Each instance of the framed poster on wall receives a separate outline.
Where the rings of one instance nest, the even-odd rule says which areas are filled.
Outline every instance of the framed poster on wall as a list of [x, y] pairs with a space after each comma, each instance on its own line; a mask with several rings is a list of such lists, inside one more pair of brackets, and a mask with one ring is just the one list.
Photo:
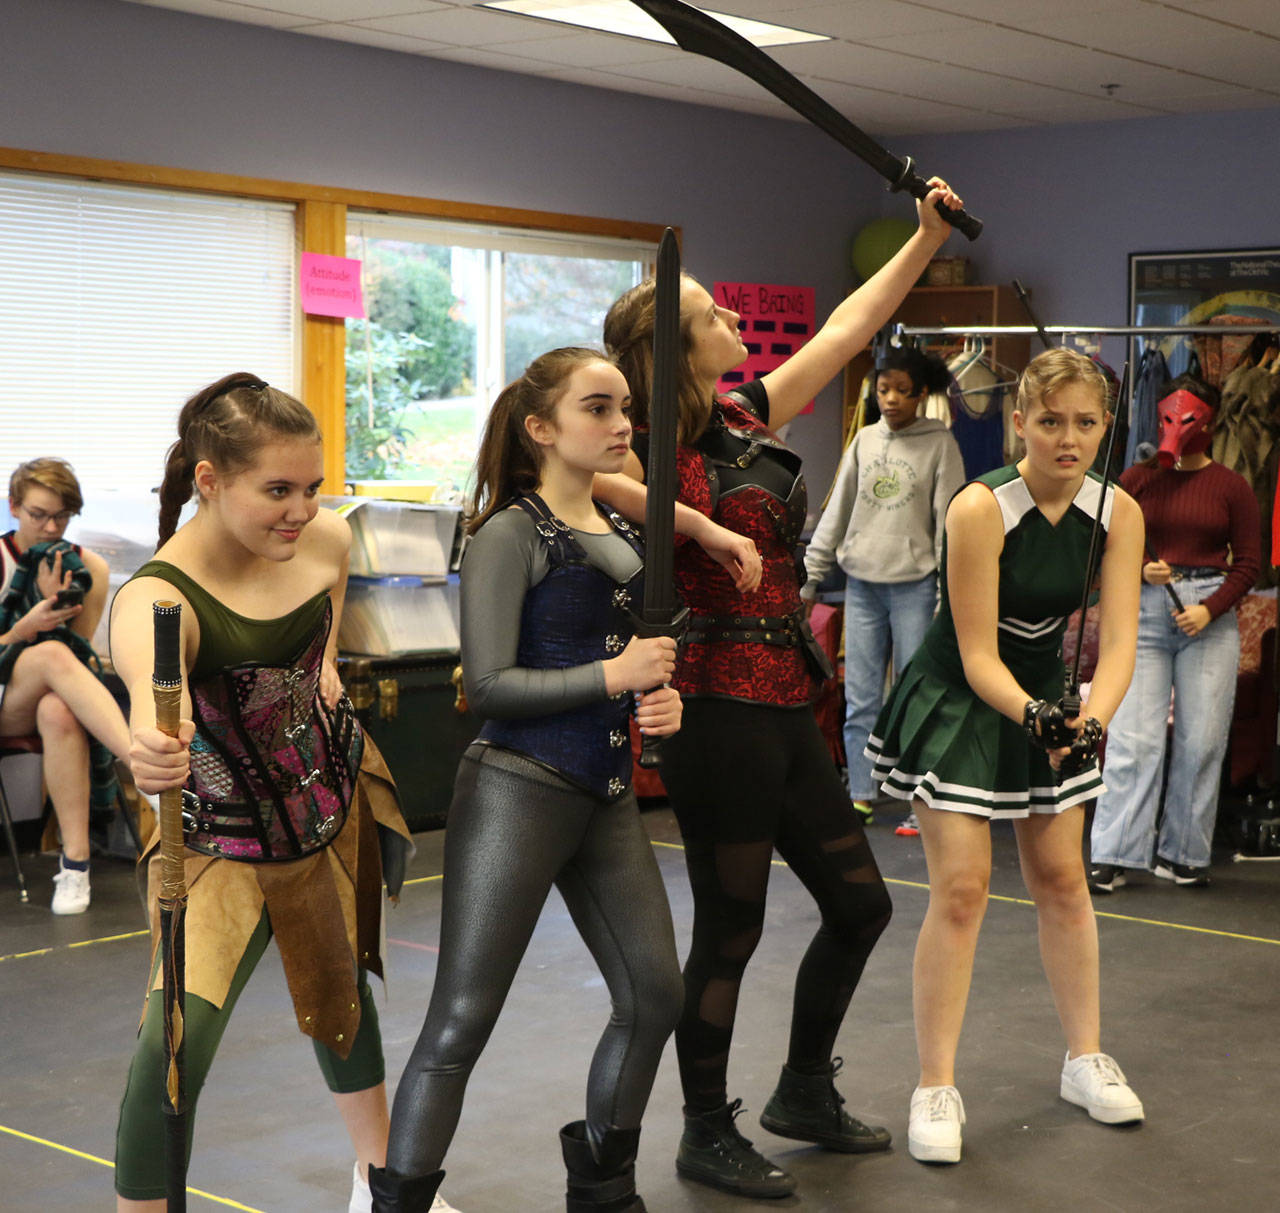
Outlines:
[[1280, 324], [1280, 248], [1269, 249], [1139, 253], [1129, 254], [1129, 323], [1135, 325], [1222, 325], [1224, 336], [1152, 338], [1164, 354], [1173, 376], [1187, 369], [1194, 348], [1206, 376], [1216, 384], [1232, 368], [1253, 340], [1252, 336], [1228, 334], [1233, 325]]

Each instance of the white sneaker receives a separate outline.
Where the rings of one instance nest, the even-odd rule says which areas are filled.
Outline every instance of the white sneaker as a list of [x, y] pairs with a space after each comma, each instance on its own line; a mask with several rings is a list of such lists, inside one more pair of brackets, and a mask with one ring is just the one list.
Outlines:
[[1120, 1124], [1144, 1120], [1143, 1105], [1129, 1085], [1118, 1065], [1109, 1055], [1094, 1052], [1072, 1059], [1068, 1056], [1064, 1063], [1061, 1077], [1060, 1094], [1063, 1099], [1086, 1109], [1091, 1117], [1103, 1123]]
[[53, 879], [55, 887], [51, 905], [52, 913], [56, 915], [73, 915], [85, 912], [90, 904], [90, 879], [88, 870], [77, 870], [63, 867], [60, 858], [59, 869]]
[[[358, 1161], [353, 1168], [353, 1184], [348, 1213], [371, 1213], [372, 1205], [372, 1195], [366, 1176], [362, 1172]], [[437, 1193], [430, 1208], [432, 1213], [460, 1213], [445, 1201], [442, 1195]]]
[[961, 1128], [965, 1122], [965, 1114], [960, 1094], [954, 1086], [916, 1087], [911, 1098], [908, 1137], [908, 1150], [912, 1157], [921, 1162], [957, 1163], [961, 1156]]
[[372, 1207], [372, 1194], [366, 1176], [358, 1161], [354, 1164], [353, 1175], [353, 1185], [349, 1205], [348, 1213], [371, 1213]]

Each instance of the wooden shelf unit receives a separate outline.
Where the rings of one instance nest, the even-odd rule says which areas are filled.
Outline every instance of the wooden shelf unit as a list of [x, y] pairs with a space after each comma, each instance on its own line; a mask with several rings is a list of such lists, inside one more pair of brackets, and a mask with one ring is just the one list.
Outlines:
[[[1012, 325], [1030, 322], [1013, 288], [1005, 285], [919, 286], [909, 291], [891, 321], [910, 327]], [[1031, 357], [1031, 336], [985, 337], [988, 358], [1019, 374]], [[864, 350], [845, 367], [842, 444], [855, 408], [863, 379], [871, 367], [871, 353]], [[959, 345], [963, 337], [926, 339], [926, 345], [936, 351], [945, 344]]]

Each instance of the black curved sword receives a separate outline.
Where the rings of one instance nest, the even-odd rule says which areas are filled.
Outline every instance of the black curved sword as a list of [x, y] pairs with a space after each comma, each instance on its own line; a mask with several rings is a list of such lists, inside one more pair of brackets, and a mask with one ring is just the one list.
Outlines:
[[[873, 168], [888, 181], [890, 191], [905, 191], [918, 199], [924, 199], [932, 188], [914, 169], [912, 157], [896, 157], [752, 43], [714, 18], [679, 0], [631, 0], [665, 29], [683, 50], [711, 58], [751, 78]], [[982, 232], [983, 222], [962, 210], [952, 210], [938, 203], [937, 208], [942, 217], [972, 241]]]

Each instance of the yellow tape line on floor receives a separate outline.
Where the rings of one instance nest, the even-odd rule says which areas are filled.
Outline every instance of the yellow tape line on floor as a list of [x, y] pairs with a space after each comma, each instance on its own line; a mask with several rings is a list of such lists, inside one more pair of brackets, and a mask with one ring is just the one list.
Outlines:
[[[1139, 924], [1156, 926], [1217, 937], [1280, 946], [1280, 939], [1257, 936], [1167, 921], [1095, 910], [1095, 917]], [[989, 900], [1035, 908], [1031, 899], [989, 894]], [[927, 883], [900, 879], [885, 878], [885, 884], [926, 890], [930, 887]], [[652, 840], [652, 846], [684, 851], [683, 845]], [[770, 861], [776, 866], [787, 867], [786, 861], [778, 859]]]
[[150, 931], [145, 929], [111, 936], [78, 941], [69, 944], [46, 947], [29, 951], [0, 956], [0, 963], [12, 960], [31, 958], [49, 954], [65, 949], [83, 948], [118, 941], [148, 936]]
[[[149, 936], [149, 930], [143, 930], [79, 941], [68, 944], [51, 946], [12, 954], [0, 955], [0, 963], [13, 960], [25, 959], [48, 955], [60, 950], [89, 947], [97, 945]], [[436, 875], [411, 879], [404, 882], [404, 887], [442, 880], [442, 875]]]
[[[71, 1156], [98, 1164], [114, 1170], [113, 1162], [82, 1151], [0, 1124], [0, 1132], [21, 1140], [40, 1145]], [[223, 1206], [249, 1213], [263, 1213], [253, 1207], [188, 1186], [186, 1192]]]

